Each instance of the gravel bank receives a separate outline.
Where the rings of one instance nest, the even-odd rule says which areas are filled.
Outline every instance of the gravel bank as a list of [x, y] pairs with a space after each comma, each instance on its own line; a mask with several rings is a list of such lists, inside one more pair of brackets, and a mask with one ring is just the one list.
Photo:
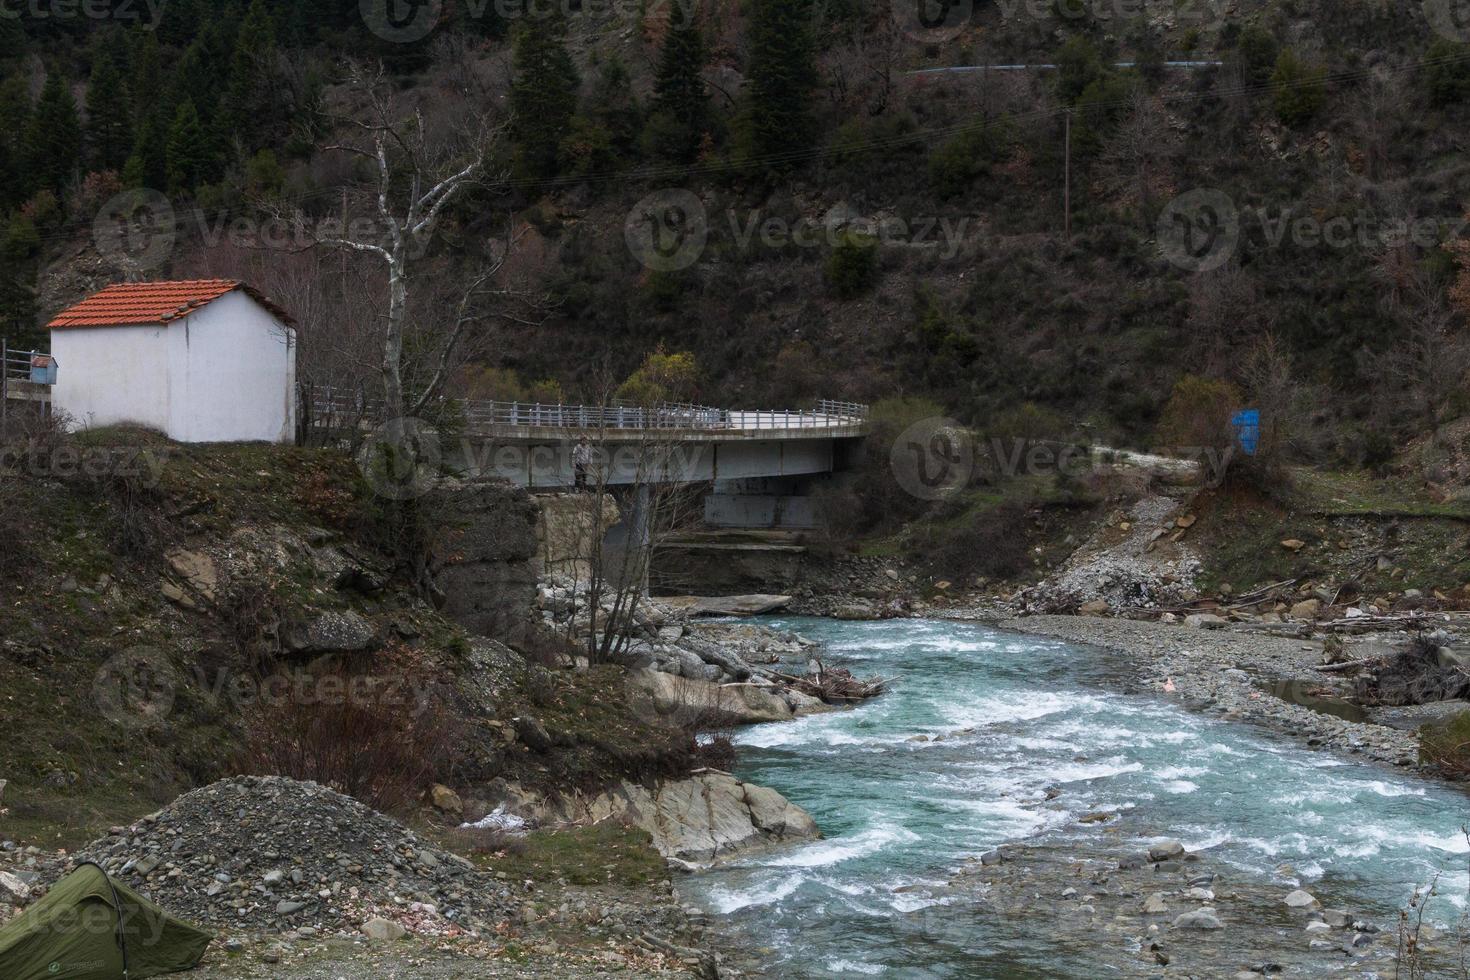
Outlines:
[[1285, 682], [1297, 689], [1333, 685], [1335, 680], [1315, 669], [1321, 661], [1322, 649], [1319, 641], [1277, 638], [1224, 630], [1206, 630], [1153, 622], [1087, 617], [1046, 615], [994, 621], [999, 628], [1103, 647], [1126, 655], [1138, 674], [1123, 686], [1131, 693], [1149, 693], [1178, 700], [1184, 707], [1259, 726], [1315, 747], [1325, 747], [1400, 767], [1418, 767], [1415, 734], [1376, 724], [1346, 720], [1289, 702], [1262, 690], [1259, 684]]

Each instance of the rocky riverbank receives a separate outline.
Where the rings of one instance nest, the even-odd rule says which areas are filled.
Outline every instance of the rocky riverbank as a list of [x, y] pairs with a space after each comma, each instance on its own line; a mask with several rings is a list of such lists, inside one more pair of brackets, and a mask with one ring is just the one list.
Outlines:
[[1245, 875], [1207, 855], [1188, 852], [1179, 841], [1159, 838], [1142, 850], [1128, 840], [1151, 836], [1142, 820], [1126, 815], [1098, 825], [1097, 836], [1063, 845], [1006, 845], [970, 862], [930, 897], [947, 902], [971, 902], [979, 913], [1021, 919], [1033, 917], [1039, 904], [1050, 909], [1046, 929], [1059, 959], [1074, 958], [1089, 963], [1099, 975], [1258, 979], [1265, 975], [1374, 977], [1393, 975], [1398, 924], [1377, 921], [1337, 902], [1320, 884], [1304, 890], [1287, 867], [1271, 879]]
[[[490, 977], [590, 977], [618, 971], [640, 976], [717, 975], [719, 943], [681, 908], [658, 858], [640, 859], [637, 887], [619, 887], [610, 879], [635, 839], [610, 835], [600, 854], [573, 855], [557, 879], [531, 878], [515, 864], [515, 841], [466, 833], [450, 841], [421, 834], [328, 788], [273, 776], [228, 779], [186, 794], [162, 810], [113, 831], [74, 854], [0, 842], [0, 922], [35, 901], [82, 860], [94, 860], [171, 912], [217, 933], [200, 975], [211, 977], [338, 977], [354, 963], [360, 974], [381, 977], [485, 976]], [[608, 883], [577, 887], [565, 876], [588, 878], [586, 861], [605, 858]], [[768, 818], [797, 821], [777, 795], [758, 801]]]
[[1413, 733], [1371, 722], [1349, 720], [1281, 699], [1272, 690], [1307, 696], [1311, 691], [1336, 689], [1338, 680], [1316, 669], [1322, 665], [1322, 644], [1319, 640], [1285, 639], [1222, 629], [1210, 630], [1146, 621], [1065, 616], [1037, 616], [996, 620], [1000, 628], [1098, 646], [1126, 655], [1133, 676], [1122, 685], [1131, 693], [1150, 693], [1177, 700], [1187, 708], [1258, 726], [1316, 747], [1329, 748], [1396, 766], [1418, 766], [1418, 741]]

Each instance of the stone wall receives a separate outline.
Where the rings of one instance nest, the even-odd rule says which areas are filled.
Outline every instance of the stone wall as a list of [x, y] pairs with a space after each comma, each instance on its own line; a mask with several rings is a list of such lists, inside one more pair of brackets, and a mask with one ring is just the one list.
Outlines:
[[535, 560], [536, 571], [544, 580], [555, 578], [584, 582], [590, 578], [589, 556], [593, 553], [593, 537], [617, 526], [622, 518], [619, 509], [611, 495], [563, 493], [538, 495], [534, 500], [540, 516], [536, 527]]
[[446, 528], [438, 549], [442, 564], [436, 582], [447, 598], [443, 613], [475, 634], [516, 642], [523, 638], [534, 622], [538, 509], [526, 492], [504, 481], [475, 481], [449, 484], [438, 491], [435, 504], [443, 509]]

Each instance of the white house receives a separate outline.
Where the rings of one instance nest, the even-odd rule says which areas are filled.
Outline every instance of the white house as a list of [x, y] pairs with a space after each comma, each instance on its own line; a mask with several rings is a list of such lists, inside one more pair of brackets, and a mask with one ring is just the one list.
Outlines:
[[123, 283], [110, 286], [55, 317], [48, 325], [58, 376], [52, 392], [53, 409], [69, 414], [77, 427], [133, 423], [155, 428], [179, 442], [293, 441], [296, 415], [295, 373], [296, 335], [291, 317], [250, 286], [234, 280], [195, 280], [172, 282]]

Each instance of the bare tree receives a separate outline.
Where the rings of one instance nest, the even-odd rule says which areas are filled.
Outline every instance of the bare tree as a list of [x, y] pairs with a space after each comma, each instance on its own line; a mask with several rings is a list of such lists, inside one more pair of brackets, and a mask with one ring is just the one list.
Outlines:
[[1142, 221], [1150, 220], [1154, 201], [1169, 193], [1172, 187], [1172, 164], [1179, 154], [1181, 142], [1179, 135], [1171, 128], [1166, 110], [1159, 99], [1140, 92], [1133, 95], [1128, 112], [1117, 130], [1104, 146], [1099, 163], [1099, 184], [1105, 193], [1137, 206]]
[[1241, 367], [1243, 387], [1252, 407], [1260, 411], [1260, 428], [1257, 455], [1272, 465], [1280, 465], [1287, 450], [1305, 448], [1317, 392], [1297, 378], [1288, 349], [1273, 333], [1267, 333], [1248, 350]]
[[354, 235], [351, 226], [336, 234], [322, 230], [312, 236], [319, 245], [360, 253], [381, 261], [387, 276], [387, 301], [380, 341], [380, 365], [385, 417], [395, 419], [418, 415], [440, 395], [454, 368], [456, 351], [469, 328], [494, 314], [490, 302], [513, 295], [496, 277], [514, 241], [508, 232], [503, 249], [482, 258], [478, 270], [466, 279], [434, 343], [421, 352], [428, 366], [412, 396], [405, 393], [405, 335], [409, 325], [411, 291], [418, 281], [416, 273], [426, 247], [450, 203], [472, 187], [504, 178], [486, 173], [486, 158], [503, 133], [504, 125], [492, 125], [483, 117], [473, 120], [460, 140], [431, 138], [421, 109], [405, 116], [396, 103], [390, 81], [380, 68], [372, 74], [354, 65], [349, 67], [352, 91], [366, 102], [362, 116], [338, 119], [339, 126], [357, 132], [357, 139], [326, 147], [370, 162], [373, 172], [369, 187], [358, 193], [369, 197], [377, 226], [372, 236]]
[[1230, 373], [1232, 354], [1250, 342], [1251, 338], [1270, 327], [1270, 306], [1261, 298], [1252, 274], [1232, 262], [1218, 269], [1192, 277], [1190, 282], [1188, 323], [1194, 360], [1204, 366], [1208, 375], [1220, 376]]
[[903, 49], [896, 22], [890, 17], [883, 17], [871, 31], [855, 24], [840, 43], [828, 45], [821, 61], [820, 69], [826, 80], [826, 91], [834, 107], [847, 116], [860, 110], [869, 116], [878, 116], [885, 111], [894, 93], [897, 74]]
[[327, 386], [365, 396], [378, 376], [379, 351], [370, 331], [361, 330], [360, 324], [375, 322], [381, 314], [380, 294], [370, 287], [373, 268], [366, 257], [355, 253], [329, 254], [319, 249], [285, 250], [258, 247], [254, 242], [227, 239], [181, 258], [180, 271], [197, 278], [228, 278], [250, 282], [290, 312], [297, 323], [297, 381], [306, 396], [303, 407], [309, 412], [312, 406], [310, 392]]
[[1370, 366], [1388, 392], [1392, 393], [1399, 414], [1410, 419], [1431, 438], [1431, 446], [1436, 445], [1442, 425], [1451, 419], [1470, 373], [1470, 336], [1457, 327], [1455, 313], [1436, 295], [1416, 308], [1403, 308], [1397, 317], [1403, 332], [1385, 351], [1371, 358]]

